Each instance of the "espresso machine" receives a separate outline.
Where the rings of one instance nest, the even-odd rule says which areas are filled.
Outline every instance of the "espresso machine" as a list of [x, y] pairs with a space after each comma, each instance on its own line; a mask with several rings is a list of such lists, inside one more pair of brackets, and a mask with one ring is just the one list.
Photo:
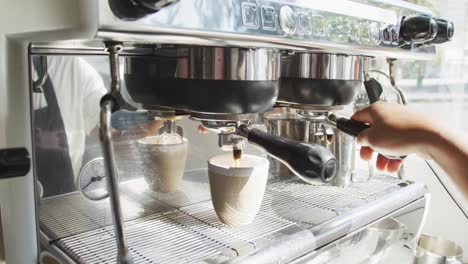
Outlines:
[[[33, 194], [21, 198], [22, 206], [8, 209], [20, 213], [7, 214], [7, 238], [21, 227], [13, 224], [19, 215], [29, 215], [28, 232], [15, 242], [28, 240], [29, 254], [19, 254], [10, 247], [5, 250], [6, 260], [25, 264], [51, 257], [60, 263], [306, 263], [324, 263], [346, 259], [354, 252], [356, 263], [365, 259], [378, 260], [392, 245], [413, 244], [419, 237], [429, 199], [424, 184], [382, 174], [363, 183], [353, 184], [355, 146], [353, 137], [368, 126], [341, 116], [341, 110], [354, 104], [359, 93], [364, 90], [370, 104], [378, 100], [382, 89], [369, 73], [369, 62], [376, 57], [388, 58], [393, 70], [395, 59], [429, 60], [436, 54], [436, 45], [451, 40], [454, 28], [451, 22], [433, 17], [430, 9], [400, 1], [298, 1], [136, 0], [92, 0], [58, 4], [76, 10], [77, 16], [33, 27], [10, 46], [12, 54], [23, 54], [22, 70], [15, 73], [24, 75], [28, 82], [10, 81], [23, 89], [28, 123], [24, 149], [10, 149], [4, 152], [9, 178], [25, 177], [14, 190], [34, 190]], [[235, 228], [224, 227], [217, 219], [211, 204], [207, 181], [206, 158], [222, 151], [253, 152], [271, 157], [270, 177], [259, 213], [252, 224]], [[189, 139], [189, 152], [180, 190], [169, 193], [149, 192], [142, 177], [145, 173], [136, 142], [141, 135], [124, 136], [130, 126], [148, 127], [154, 120], [163, 124], [159, 133], [177, 133]], [[57, 142], [54, 152], [68, 153], [72, 161], [67, 170], [57, 164], [45, 165], [44, 143]], [[77, 116], [96, 121], [94, 142], [92, 128], [67, 125]], [[98, 98], [88, 91], [81, 98], [79, 89], [88, 89], [90, 79], [106, 88]], [[81, 153], [77, 144], [79, 136], [88, 136]], [[55, 126], [43, 126], [42, 120], [59, 120]], [[82, 66], [93, 71], [82, 75], [76, 69]], [[380, 232], [395, 230], [390, 240]], [[214, 133], [197, 134], [197, 126]], [[86, 106], [79, 111], [73, 108], [77, 101]], [[94, 80], [97, 71], [103, 80]], [[116, 120], [124, 124], [119, 130]], [[74, 80], [70, 85], [62, 80]], [[58, 3], [46, 2], [50, 7]]]

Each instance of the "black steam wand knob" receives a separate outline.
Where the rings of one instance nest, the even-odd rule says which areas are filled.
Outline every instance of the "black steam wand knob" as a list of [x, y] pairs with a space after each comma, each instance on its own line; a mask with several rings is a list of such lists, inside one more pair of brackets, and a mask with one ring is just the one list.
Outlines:
[[424, 43], [428, 42], [432, 40], [437, 36], [438, 28], [438, 24], [435, 18], [431, 16], [424, 14], [416, 14], [414, 15], [407, 16], [402, 19], [400, 30], [400, 38], [403, 43]]
[[452, 40], [454, 33], [455, 28], [453, 22], [452, 22], [442, 19], [437, 18], [436, 20], [438, 25], [437, 36], [430, 42], [433, 43], [438, 44], [446, 42]]
[[335, 175], [337, 168], [337, 161], [334, 155], [326, 148], [317, 144], [295, 141], [273, 135], [258, 129], [249, 129], [244, 123], [238, 127], [237, 133], [242, 136], [248, 139], [248, 141], [257, 145], [265, 149], [268, 153], [270, 155], [283, 163], [295, 174], [304, 181], [308, 183], [312, 183], [317, 182], [317, 178], [325, 182], [331, 181]]
[[157, 12], [163, 8], [168, 6], [179, 1], [180, 0], [109, 0], [109, 5], [114, 15], [120, 19], [124, 20], [131, 21], [137, 20], [143, 17]]

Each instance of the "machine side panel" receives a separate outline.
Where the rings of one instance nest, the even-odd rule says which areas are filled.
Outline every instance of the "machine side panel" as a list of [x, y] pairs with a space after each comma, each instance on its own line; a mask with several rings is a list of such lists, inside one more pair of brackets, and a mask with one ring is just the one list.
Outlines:
[[[79, 38], [93, 38], [96, 26], [97, 10], [95, 1], [63, 1], [57, 0], [35, 1], [21, 0], [23, 1], [4, 1], [0, 10], [0, 148], [15, 147], [26, 147], [32, 154], [31, 139], [30, 102], [29, 84], [28, 43], [36, 41]], [[36, 214], [34, 198], [33, 170], [25, 177], [0, 180], [0, 200], [3, 237], [5, 243], [5, 259], [7, 263], [37, 263], [37, 257]], [[10, 18], [17, 18], [13, 22]]]

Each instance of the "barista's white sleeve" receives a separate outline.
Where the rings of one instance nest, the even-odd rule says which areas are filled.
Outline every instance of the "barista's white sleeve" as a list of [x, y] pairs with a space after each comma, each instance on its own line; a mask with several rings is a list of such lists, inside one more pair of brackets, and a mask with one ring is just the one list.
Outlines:
[[101, 77], [95, 69], [85, 61], [83, 59], [79, 58], [77, 62], [82, 73], [84, 78], [83, 97], [82, 111], [84, 118], [84, 127], [86, 134], [89, 134], [94, 128], [98, 126], [100, 106], [99, 103], [103, 95], [105, 95], [107, 91], [104, 85], [104, 83]]
[[99, 119], [99, 102], [101, 98], [106, 92], [103, 81], [95, 68], [83, 59], [78, 57], [58, 56], [48, 57], [49, 75], [53, 84], [67, 135], [68, 146], [74, 172], [76, 177], [81, 167], [82, 159], [85, 148], [85, 140], [86, 134], [89, 134], [93, 128], [97, 127]]

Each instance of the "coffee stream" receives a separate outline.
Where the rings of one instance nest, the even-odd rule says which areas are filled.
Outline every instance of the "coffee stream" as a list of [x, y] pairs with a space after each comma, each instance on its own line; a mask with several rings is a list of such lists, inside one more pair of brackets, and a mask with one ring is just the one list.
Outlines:
[[242, 149], [238, 149], [234, 148], [233, 151], [234, 167], [238, 167], [240, 166], [240, 162], [242, 154]]

